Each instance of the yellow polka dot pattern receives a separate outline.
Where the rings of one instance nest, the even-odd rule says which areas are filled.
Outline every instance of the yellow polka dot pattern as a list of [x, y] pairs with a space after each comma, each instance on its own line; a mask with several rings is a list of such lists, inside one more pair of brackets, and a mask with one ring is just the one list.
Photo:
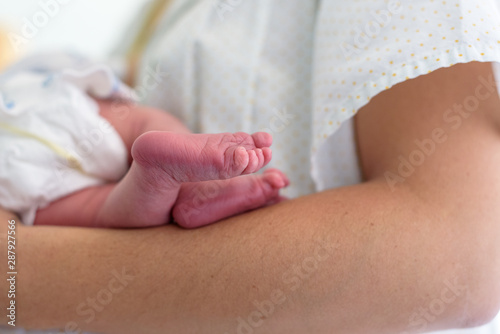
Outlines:
[[[344, 1], [326, 0], [321, 2], [316, 31], [313, 87], [314, 119], [314, 139], [312, 147], [313, 152], [319, 152], [325, 140], [335, 133], [342, 123], [349, 119], [374, 96], [396, 84], [453, 64], [475, 61], [500, 61], [500, 19], [498, 9], [500, 2], [487, 0], [463, 1], [453, 0], [398, 1], [392, 0], [380, 1], [364, 0]], [[329, 168], [332, 164], [319, 153], [313, 163], [318, 175], [314, 176], [318, 184], [325, 181], [316, 176], [322, 174], [319, 171]]]
[[429, 73], [439, 68], [472, 61], [500, 61], [500, 31], [499, 2], [487, 0], [464, 1], [436, 0], [406, 1], [388, 0], [384, 1], [362, 0], [347, 1], [323, 0], [321, 5], [317, 20], [313, 82], [314, 134], [312, 150], [317, 153], [313, 162], [313, 176], [317, 184], [321, 184], [323, 188], [340, 185], [323, 172], [332, 166], [332, 158], [325, 159], [323, 152], [329, 148], [322, 148], [324, 141], [337, 131], [341, 124], [350, 118], [376, 95], [398, 83]]

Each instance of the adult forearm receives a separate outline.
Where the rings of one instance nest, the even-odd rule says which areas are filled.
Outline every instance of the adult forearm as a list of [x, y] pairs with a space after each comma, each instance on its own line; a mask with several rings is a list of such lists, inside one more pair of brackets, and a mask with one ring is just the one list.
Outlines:
[[[388, 333], [461, 326], [477, 319], [477, 313], [490, 306], [485, 301], [491, 281], [498, 278], [487, 269], [498, 267], [498, 235], [486, 221], [483, 228], [470, 228], [459, 216], [445, 217], [438, 211], [421, 202], [403, 187], [391, 194], [385, 184], [374, 182], [302, 198], [233, 218], [203, 229], [188, 231], [169, 226], [154, 229], [127, 231], [43, 227], [23, 228], [20, 237], [19, 300], [21, 325], [46, 328], [67, 326], [94, 331], [128, 333], [237, 333], [240, 327], [258, 333]], [[481, 250], [484, 260], [476, 257], [478, 250], [466, 246], [472, 238], [486, 240]]]

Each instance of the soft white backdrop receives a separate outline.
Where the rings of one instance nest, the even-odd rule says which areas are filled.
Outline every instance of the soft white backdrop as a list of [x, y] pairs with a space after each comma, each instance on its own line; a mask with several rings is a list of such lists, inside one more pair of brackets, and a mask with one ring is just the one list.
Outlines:
[[25, 38], [19, 48], [19, 54], [25, 54], [30, 52], [60, 49], [68, 49], [80, 52], [92, 57], [102, 58], [106, 56], [116, 44], [116, 41], [123, 32], [124, 28], [129, 24], [139, 9], [148, 0], [0, 0], [0, 24], [2, 30], [7, 31], [12, 38], [20, 37]]

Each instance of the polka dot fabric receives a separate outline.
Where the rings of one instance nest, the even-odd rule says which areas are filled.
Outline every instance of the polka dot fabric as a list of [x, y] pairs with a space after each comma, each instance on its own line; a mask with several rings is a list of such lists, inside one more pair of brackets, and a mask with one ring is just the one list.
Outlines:
[[[313, 84], [313, 107], [314, 111], [313, 131], [314, 135], [312, 149], [313, 153], [322, 153], [333, 148], [323, 147], [329, 137], [336, 132], [345, 121], [349, 119], [374, 96], [398, 83], [429, 73], [439, 68], [472, 61], [498, 61], [500, 57], [500, 17], [498, 9], [499, 2], [486, 0], [466, 1], [433, 0], [403, 1], [388, 0], [384, 1], [360, 0], [348, 1], [322, 0], [318, 11], [317, 26], [315, 37], [315, 50]], [[339, 185], [325, 170], [331, 169], [333, 157], [328, 157], [324, 154], [315, 154], [313, 164], [313, 176], [319, 188], [324, 189]]]

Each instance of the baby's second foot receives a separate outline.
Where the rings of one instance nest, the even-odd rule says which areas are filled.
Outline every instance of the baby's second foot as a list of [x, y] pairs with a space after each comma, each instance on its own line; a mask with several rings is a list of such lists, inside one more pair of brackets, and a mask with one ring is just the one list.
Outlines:
[[270, 169], [265, 171], [262, 175], [248, 175], [235, 178], [228, 180], [222, 180], [182, 184], [180, 192], [172, 212], [175, 221], [184, 228], [194, 228], [210, 224], [225, 218], [267, 205], [271, 203], [276, 203], [284, 199], [279, 194], [279, 190], [289, 185], [289, 181], [285, 174], [276, 169]]
[[175, 182], [192, 182], [223, 179], [254, 173], [270, 162], [272, 153], [270, 147], [272, 140], [271, 135], [261, 132], [250, 135], [245, 133], [201, 134], [190, 134], [166, 132], [149, 132], [140, 136], [135, 142], [132, 148], [132, 155], [135, 162], [145, 170], [152, 174], [153, 178], [158, 181], [170, 178]]

